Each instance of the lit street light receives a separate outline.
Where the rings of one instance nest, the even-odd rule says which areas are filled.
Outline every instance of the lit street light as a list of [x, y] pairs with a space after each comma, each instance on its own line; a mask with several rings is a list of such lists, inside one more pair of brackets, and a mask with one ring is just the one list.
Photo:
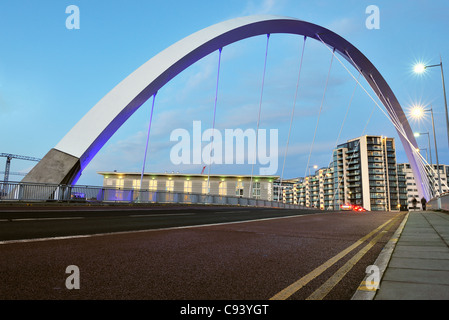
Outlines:
[[424, 113], [430, 111], [431, 115], [432, 122], [432, 126], [434, 138], [435, 148], [437, 166], [438, 182], [439, 189], [438, 202], [437, 200], [438, 205], [438, 209], [441, 209], [441, 196], [442, 192], [440, 175], [440, 171], [438, 155], [437, 144], [435, 133], [435, 129], [433, 111], [432, 107], [429, 109], [425, 109], [421, 106], [415, 106], [411, 111], [412, 117], [418, 118], [424, 116]]
[[312, 165], [314, 166], [310, 165], [308, 167], [309, 175], [310, 177], [310, 168], [312, 168], [316, 170], [317, 168], [318, 170], [318, 165]]
[[416, 64], [414, 67], [414, 72], [419, 74], [424, 73], [426, 69], [439, 66], [441, 70], [442, 83], [443, 89], [445, 107], [446, 123], [447, 131], [448, 145], [449, 147], [449, 120], [447, 102], [445, 84], [444, 78], [443, 67], [441, 56], [440, 57], [440, 63], [435, 65], [428, 65], [428, 66], [421, 63]]
[[430, 162], [431, 166], [433, 164], [432, 161], [431, 144], [430, 140], [430, 136], [429, 132], [419, 133], [417, 132], [413, 134], [415, 135], [413, 136], [418, 137], [422, 135], [427, 135], [428, 137], [429, 154], [430, 156]]
[[424, 150], [425, 150], [426, 154], [426, 161], [428, 161], [428, 152], [427, 148], [417, 148], [417, 151], [420, 152]]

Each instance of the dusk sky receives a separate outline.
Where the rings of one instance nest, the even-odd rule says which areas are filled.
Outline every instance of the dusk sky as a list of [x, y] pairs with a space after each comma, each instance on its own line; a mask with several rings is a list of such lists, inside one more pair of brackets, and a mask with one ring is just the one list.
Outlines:
[[[104, 96], [126, 77], [151, 58], [174, 43], [195, 32], [217, 23], [237, 17], [260, 14], [288, 16], [323, 26], [342, 36], [360, 50], [376, 67], [391, 87], [407, 116], [412, 105], [419, 103], [433, 108], [440, 164], [449, 164], [449, 151], [440, 67], [430, 68], [422, 75], [413, 74], [413, 67], [418, 61], [428, 65], [439, 64], [441, 55], [446, 74], [446, 90], [449, 82], [449, 2], [445, 0], [372, 1], [356, 0], [333, 1], [267, 0], [180, 1], [126, 0], [45, 1], [0, 0], [0, 111], [1, 127], [0, 152], [42, 158]], [[395, 138], [399, 164], [408, 161], [393, 124], [365, 92], [340, 63], [322, 43], [308, 38], [304, 51], [303, 66], [283, 178], [295, 178], [308, 173], [308, 166], [328, 167], [335, 145], [363, 135], [382, 135]], [[146, 164], [146, 172], [165, 172], [200, 173], [205, 164], [175, 165], [170, 158], [170, 151], [177, 142], [170, 141], [170, 134], [176, 129], [185, 129], [191, 132], [194, 121], [201, 121], [202, 131], [212, 127], [219, 52], [215, 52], [188, 68], [161, 89], [156, 97]], [[264, 66], [266, 35], [240, 41], [223, 48], [217, 101], [216, 128], [223, 133], [225, 129], [256, 129]], [[303, 36], [273, 34], [269, 41], [260, 123], [260, 129], [278, 129], [278, 176], [282, 170], [303, 42]], [[149, 99], [111, 138], [84, 171], [78, 183], [82, 185], [102, 185], [102, 178], [97, 171], [141, 172], [142, 168], [152, 99]], [[212, 165], [211, 174], [251, 174], [251, 164]], [[430, 116], [422, 121], [409, 119], [413, 132], [430, 132], [432, 159], [436, 163]], [[76, 5], [80, 12], [79, 29], [68, 29], [66, 7]], [[367, 29], [366, 22], [370, 15], [365, 10], [370, 4], [379, 7], [379, 29]], [[36, 163], [12, 159], [11, 172], [28, 172]], [[310, 160], [309, 155], [329, 69], [330, 76]], [[429, 148], [427, 136], [416, 138], [420, 148]], [[360, 82], [374, 98], [374, 93], [365, 80]], [[0, 158], [0, 171], [4, 171], [5, 158]], [[10, 181], [20, 181], [23, 176], [10, 176]], [[350, 66], [350, 71], [357, 77], [357, 70]], [[349, 112], [342, 128], [348, 107]]]

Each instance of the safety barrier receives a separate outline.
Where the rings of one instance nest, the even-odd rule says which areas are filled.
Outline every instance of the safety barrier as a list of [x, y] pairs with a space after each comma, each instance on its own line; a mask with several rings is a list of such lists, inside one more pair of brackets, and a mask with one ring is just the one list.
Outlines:
[[159, 191], [132, 189], [126, 189], [90, 186], [60, 185], [14, 182], [0, 182], [0, 202], [46, 202], [50, 201], [69, 202], [91, 202], [114, 203], [154, 203], [189, 204], [230, 205], [260, 207], [269, 207], [295, 209], [313, 209], [308, 207], [268, 200], [230, 196], [207, 194], [185, 193], [179, 192]]
[[442, 202], [441, 203], [441, 209], [447, 211], [449, 211], [449, 193], [444, 193], [446, 194], [442, 194], [440, 198], [434, 198], [428, 201], [426, 209], [429, 210], [435, 210], [439, 209], [438, 201]]

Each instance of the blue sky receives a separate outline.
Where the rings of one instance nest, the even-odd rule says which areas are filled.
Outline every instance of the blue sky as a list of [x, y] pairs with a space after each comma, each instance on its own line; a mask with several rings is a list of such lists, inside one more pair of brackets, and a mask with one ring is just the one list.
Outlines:
[[[449, 83], [449, 45], [447, 41], [449, 1], [383, 1], [343, 0], [300, 1], [296, 0], [155, 1], [151, 0], [111, 1], [49, 1], [1, 0], [0, 5], [0, 33], [2, 41], [0, 53], [0, 109], [2, 134], [0, 152], [42, 157], [105, 95], [127, 76], [152, 57], [172, 44], [193, 33], [218, 22], [237, 17], [256, 14], [273, 14], [293, 17], [329, 28], [349, 41], [370, 59], [389, 84], [406, 113], [413, 103], [420, 102], [433, 105], [440, 163], [449, 164], [449, 157], [440, 70], [434, 67], [419, 77], [413, 74], [412, 67], [415, 62], [422, 61], [428, 64], [437, 64], [441, 55]], [[146, 166], [146, 171], [157, 172], [171, 171], [200, 173], [203, 165], [175, 165], [170, 162], [170, 150], [175, 143], [170, 141], [170, 133], [177, 128], [192, 129], [193, 120], [201, 121], [204, 130], [212, 126], [218, 53], [212, 53], [183, 72], [159, 91], [156, 101]], [[355, 82], [338, 61], [334, 59], [316, 137], [309, 163], [323, 167], [329, 165], [332, 147], [363, 134], [384, 135], [396, 138], [398, 162], [408, 162], [393, 126], [362, 89], [357, 88], [351, 104], [349, 104]], [[216, 128], [220, 130], [236, 128], [256, 128], [265, 51], [266, 36], [242, 40], [223, 49], [217, 110]], [[321, 43], [311, 40], [306, 43], [303, 69], [284, 174], [284, 178], [302, 177], [307, 170], [308, 158], [332, 55]], [[260, 128], [279, 130], [279, 175], [281, 172], [296, 84], [302, 41], [302, 37], [287, 35], [271, 35], [269, 47]], [[141, 172], [151, 103], [147, 101], [114, 135], [85, 170], [78, 184], [102, 185], [102, 178], [95, 172], [112, 170]], [[210, 173], [226, 173], [251, 174], [251, 165], [213, 165]], [[70, 4], [80, 8], [80, 30], [67, 30], [65, 23], [68, 16], [65, 11]], [[376, 5], [380, 11], [380, 29], [367, 29], [364, 23], [368, 16], [365, 12], [367, 5]], [[419, 122], [410, 120], [413, 131], [432, 132], [429, 118]], [[29, 171], [35, 163], [13, 159], [11, 171]], [[348, 106], [350, 110], [339, 140], [336, 141]], [[427, 137], [416, 138], [420, 147], [428, 148]], [[5, 159], [0, 157], [0, 171], [4, 171]], [[21, 180], [21, 176], [11, 176], [9, 180]], [[375, 96], [365, 81], [363, 85]], [[433, 139], [431, 148], [435, 162]]]

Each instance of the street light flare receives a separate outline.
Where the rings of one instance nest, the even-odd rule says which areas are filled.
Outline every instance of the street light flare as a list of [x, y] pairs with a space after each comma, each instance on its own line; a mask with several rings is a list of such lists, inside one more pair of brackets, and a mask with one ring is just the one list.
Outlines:
[[411, 116], [414, 118], [419, 119], [423, 117], [424, 113], [424, 108], [421, 106], [413, 106], [411, 110]]
[[424, 72], [426, 68], [426, 66], [422, 63], [417, 63], [414, 67], [414, 72], [420, 74]]

